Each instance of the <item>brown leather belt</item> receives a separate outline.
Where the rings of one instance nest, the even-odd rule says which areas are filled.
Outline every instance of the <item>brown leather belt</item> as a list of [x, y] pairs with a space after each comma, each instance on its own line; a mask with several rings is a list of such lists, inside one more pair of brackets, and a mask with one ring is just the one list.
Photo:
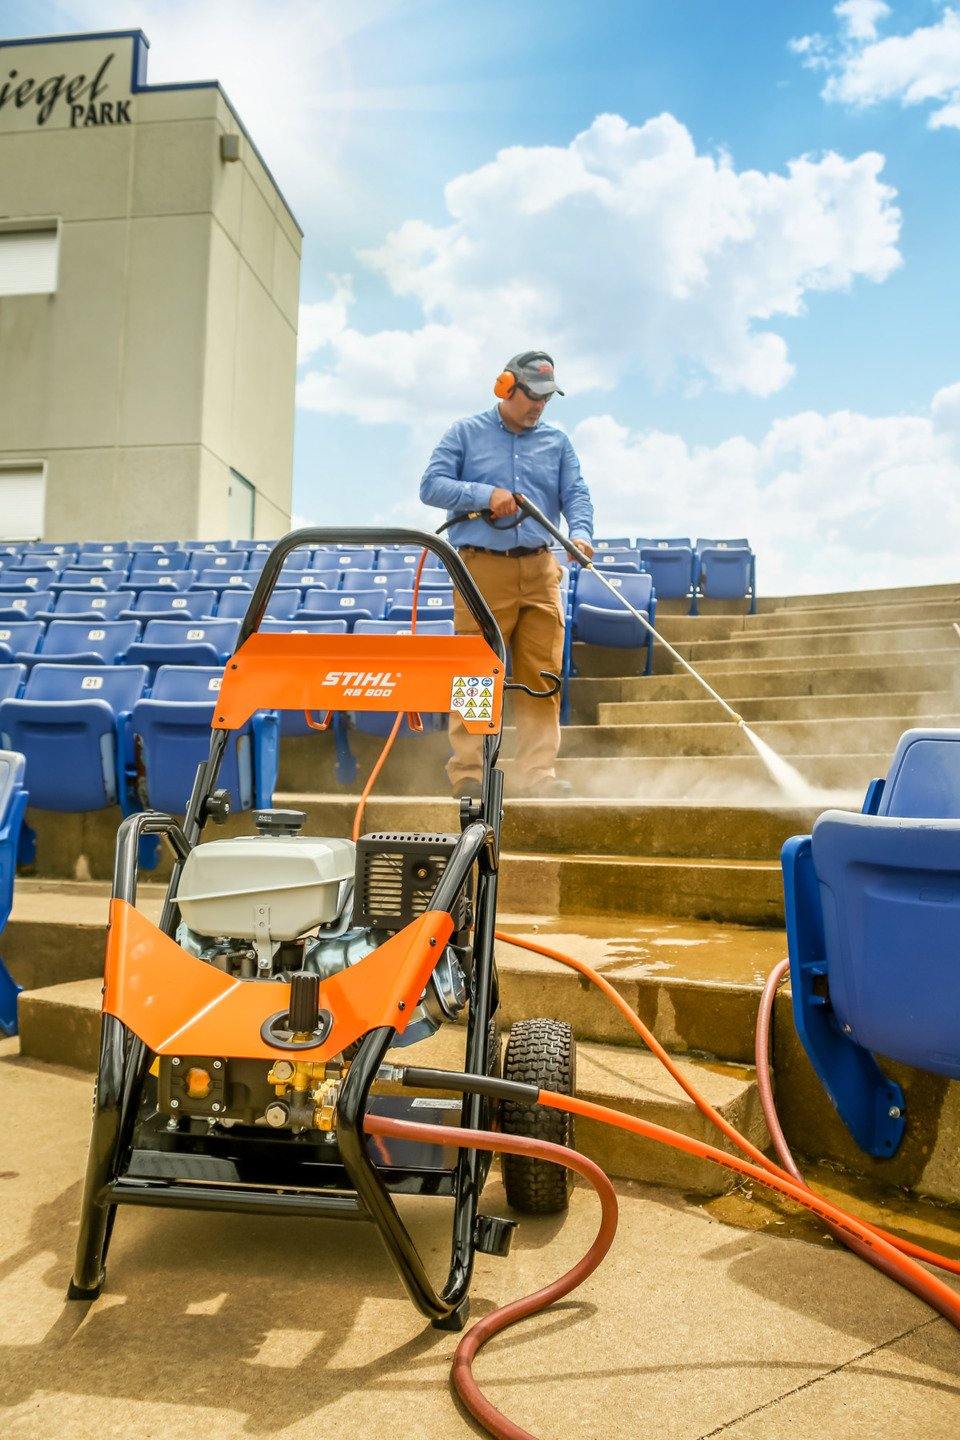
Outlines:
[[544, 545], [533, 547], [518, 546], [503, 550], [493, 549], [471, 545], [460, 546], [460, 552], [468, 552], [479, 553], [516, 558], [543, 553], [548, 547]]

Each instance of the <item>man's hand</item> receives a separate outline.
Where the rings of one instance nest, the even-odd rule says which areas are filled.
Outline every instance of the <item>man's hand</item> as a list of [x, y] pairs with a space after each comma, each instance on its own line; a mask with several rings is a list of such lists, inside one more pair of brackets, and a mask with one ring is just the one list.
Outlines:
[[592, 545], [589, 541], [582, 539], [577, 539], [572, 542], [592, 561], [594, 554], [594, 549]]
[[507, 489], [498, 487], [493, 490], [490, 499], [490, 509], [494, 518], [498, 519], [507, 517], [516, 514], [519, 508], [512, 493]]

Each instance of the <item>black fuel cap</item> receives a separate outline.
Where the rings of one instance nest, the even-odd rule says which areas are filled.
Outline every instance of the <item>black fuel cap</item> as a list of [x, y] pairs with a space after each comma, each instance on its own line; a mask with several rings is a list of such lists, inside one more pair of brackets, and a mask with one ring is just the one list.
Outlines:
[[282, 836], [295, 836], [302, 830], [306, 819], [306, 813], [298, 810], [288, 809], [271, 809], [256, 810], [254, 818], [258, 832], [263, 835]]

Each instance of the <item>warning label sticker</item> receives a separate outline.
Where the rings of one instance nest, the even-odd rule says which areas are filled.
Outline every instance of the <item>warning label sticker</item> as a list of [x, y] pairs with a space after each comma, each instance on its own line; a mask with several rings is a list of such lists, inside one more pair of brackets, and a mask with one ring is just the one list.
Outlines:
[[451, 693], [450, 711], [461, 715], [465, 720], [488, 721], [493, 720], [494, 676], [468, 676], [458, 675], [453, 677]]

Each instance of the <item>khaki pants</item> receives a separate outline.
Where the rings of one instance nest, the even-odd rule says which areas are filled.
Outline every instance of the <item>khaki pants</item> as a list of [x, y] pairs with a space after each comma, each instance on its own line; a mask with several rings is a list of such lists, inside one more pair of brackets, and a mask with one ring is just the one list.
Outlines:
[[[511, 557], [491, 554], [464, 547], [460, 554], [497, 621], [511, 655], [512, 678], [540, 691], [547, 686], [539, 674], [544, 669], [559, 674], [562, 668], [564, 623], [559, 581], [560, 567], [548, 549], [529, 556]], [[524, 789], [555, 776], [555, 764], [560, 742], [559, 695], [546, 699], [533, 699], [518, 691], [512, 691], [511, 698], [518, 735], [515, 756], [516, 783]], [[447, 767], [452, 787], [481, 776], [481, 737], [468, 734], [455, 713], [450, 716], [450, 740], [453, 753]], [[459, 594], [455, 591], [455, 626], [458, 633], [475, 634], [480, 630]]]

